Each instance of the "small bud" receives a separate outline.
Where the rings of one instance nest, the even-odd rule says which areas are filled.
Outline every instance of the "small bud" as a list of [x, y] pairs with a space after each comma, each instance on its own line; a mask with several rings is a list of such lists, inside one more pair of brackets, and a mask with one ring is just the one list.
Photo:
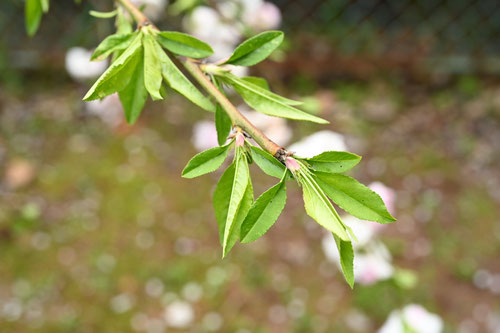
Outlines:
[[285, 161], [285, 164], [288, 169], [294, 173], [295, 172], [300, 169], [300, 165], [297, 160], [292, 157], [287, 157]]
[[237, 148], [238, 147], [243, 147], [244, 145], [245, 139], [245, 135], [244, 137], [243, 133], [237, 132], [235, 138]]

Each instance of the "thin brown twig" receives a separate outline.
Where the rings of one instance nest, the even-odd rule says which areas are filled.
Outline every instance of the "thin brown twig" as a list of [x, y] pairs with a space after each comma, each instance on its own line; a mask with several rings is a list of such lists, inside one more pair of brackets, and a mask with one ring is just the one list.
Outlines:
[[[286, 157], [287, 151], [267, 137], [264, 133], [249, 121], [226, 97], [211, 81], [200, 68], [199, 62], [190, 58], [186, 58], [181, 61], [185, 68], [200, 85], [211, 95], [227, 114], [231, 120], [234, 126], [239, 126], [247, 133], [265, 150], [283, 163]], [[129, 0], [114, 0], [126, 9], [135, 20], [139, 28], [145, 26], [149, 25], [156, 30], [160, 30]]]

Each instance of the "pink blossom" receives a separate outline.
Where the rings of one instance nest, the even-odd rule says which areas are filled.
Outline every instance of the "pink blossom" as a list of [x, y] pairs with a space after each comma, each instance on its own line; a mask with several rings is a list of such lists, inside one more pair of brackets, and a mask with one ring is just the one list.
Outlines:
[[81, 81], [93, 79], [97, 77], [105, 71], [108, 65], [107, 61], [95, 62], [90, 61], [92, 51], [79, 47], [73, 47], [68, 50], [66, 54], [65, 61], [65, 66], [68, 73], [73, 79]]
[[409, 326], [412, 332], [421, 333], [440, 333], [443, 329], [443, 320], [437, 315], [429, 312], [422, 306], [415, 304], [409, 304], [401, 310], [396, 310], [391, 313], [383, 326], [379, 329], [378, 333], [396, 333], [405, 332], [405, 326]]
[[264, 2], [253, 16], [248, 18], [248, 24], [253, 28], [258, 31], [263, 31], [268, 30], [275, 29], [279, 27], [281, 23], [281, 12], [277, 6], [270, 2]]
[[[386, 280], [393, 276], [394, 272], [394, 268], [390, 262], [390, 255], [384, 255], [380, 253], [370, 253], [366, 254], [356, 254], [354, 261], [354, 269], [355, 281], [363, 285], [370, 285], [382, 280]], [[383, 244], [379, 242], [379, 245], [383, 246], [383, 250], [388, 251]]]
[[285, 159], [285, 164], [287, 168], [293, 172], [294, 172], [300, 169], [300, 166], [296, 159], [295, 159], [291, 157], [287, 157], [286, 161]]
[[245, 138], [243, 134], [241, 133], [237, 133], [235, 137], [236, 146], [240, 147], [244, 147], [243, 146], [245, 142]]
[[209, 59], [215, 61], [228, 57], [232, 54], [234, 46], [240, 41], [241, 35], [236, 25], [226, 23], [215, 9], [205, 6], [198, 6], [184, 19], [183, 24], [186, 31], [192, 34], [196, 37], [206, 42], [212, 46], [214, 53]]
[[312, 157], [326, 151], [346, 151], [347, 147], [343, 135], [329, 130], [323, 130], [315, 133], [295, 143], [289, 147], [289, 150], [295, 152], [298, 156], [305, 157]]
[[195, 148], [199, 151], [203, 151], [218, 145], [216, 128], [215, 127], [215, 123], [211, 121], [200, 121], [194, 125], [193, 131], [192, 142]]

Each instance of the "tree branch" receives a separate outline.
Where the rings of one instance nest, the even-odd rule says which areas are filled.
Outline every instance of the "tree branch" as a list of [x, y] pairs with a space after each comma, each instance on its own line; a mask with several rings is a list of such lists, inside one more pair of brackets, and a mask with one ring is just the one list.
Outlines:
[[[209, 79], [200, 68], [199, 64], [194, 60], [190, 58], [185, 58], [182, 62], [184, 66], [197, 82], [216, 100], [232, 121], [233, 125], [241, 127], [247, 133], [265, 150], [283, 163], [287, 153], [285, 149], [274, 142], [270, 139], [259, 129], [248, 120], [226, 97]], [[151, 25], [154, 29], [159, 30], [130, 0], [114, 0], [121, 5], [129, 12], [136, 22], [139, 28], [146, 25]]]

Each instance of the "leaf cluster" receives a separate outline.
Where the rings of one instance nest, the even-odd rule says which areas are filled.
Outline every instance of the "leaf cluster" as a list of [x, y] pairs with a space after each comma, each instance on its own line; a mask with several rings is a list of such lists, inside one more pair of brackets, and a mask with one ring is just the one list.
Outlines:
[[[103, 40], [94, 51], [91, 60], [99, 62], [111, 57], [110, 66], [95, 82], [84, 97], [86, 101], [100, 99], [118, 92], [128, 122], [133, 123], [137, 120], [149, 96], [153, 100], [166, 99], [168, 87], [179, 93], [204, 110], [214, 113], [219, 146], [198, 154], [189, 161], [181, 175], [186, 178], [193, 178], [213, 172], [221, 167], [232, 151], [232, 161], [221, 176], [213, 194], [213, 203], [224, 258], [237, 242], [248, 243], [259, 239], [272, 227], [282, 213], [287, 201], [287, 182], [293, 179], [297, 181], [302, 190], [306, 213], [319, 224], [332, 233], [340, 254], [340, 263], [346, 279], [352, 288], [354, 280], [353, 267], [354, 253], [351, 241], [356, 239], [350, 228], [344, 224], [332, 203], [360, 219], [384, 223], [395, 221], [378, 195], [354, 179], [344, 174], [358, 164], [362, 157], [348, 152], [329, 151], [310, 158], [287, 156], [279, 160], [267, 152], [251, 144], [242, 130], [229, 115], [228, 107], [222, 105], [227, 86], [233, 88], [251, 108], [266, 115], [325, 124], [328, 121], [298, 109], [301, 103], [284, 97], [272, 92], [266, 80], [258, 77], [237, 77], [231, 73], [231, 66], [252, 66], [268, 58], [285, 38], [281, 31], [267, 31], [248, 39], [239, 45], [228, 59], [217, 64], [201, 63], [202, 77], [211, 81], [219, 99], [213, 100], [204, 95], [179, 68], [179, 58], [202, 59], [214, 54], [212, 48], [204, 42], [187, 34], [171, 31], [159, 31], [149, 24], [139, 26], [135, 31], [128, 17], [120, 6], [110, 13], [92, 12], [93, 16], [101, 18], [115, 18], [117, 31]], [[26, 0], [26, 27], [28, 34], [33, 35], [39, 26], [42, 13], [48, 10], [48, 0]], [[267, 175], [277, 178], [278, 182], [255, 199], [249, 167], [254, 162]], [[203, 80], [197, 79], [203, 87]]]
[[[344, 173], [359, 163], [361, 157], [348, 152], [325, 152], [312, 158], [287, 157], [284, 164], [267, 152], [249, 143], [241, 129], [235, 127], [223, 106], [209, 99], [198, 90], [177, 66], [175, 56], [198, 58], [210, 56], [213, 52], [209, 45], [187, 34], [168, 31], [160, 32], [146, 25], [137, 31], [121, 28], [117, 33], [106, 38], [95, 50], [92, 59], [97, 61], [102, 60], [112, 55], [114, 59], [110, 66], [89, 90], [84, 100], [100, 99], [117, 91], [123, 104], [127, 120], [132, 124], [138, 117], [149, 94], [152, 100], [164, 99], [165, 94], [164, 85], [168, 86], [205, 110], [214, 112], [219, 146], [203, 152], [193, 157], [182, 172], [183, 177], [192, 178], [213, 172], [222, 166], [230, 151], [234, 150], [233, 159], [220, 178], [213, 195], [213, 202], [224, 258], [237, 242], [247, 243], [255, 241], [266, 233], [281, 215], [287, 201], [286, 182], [294, 178], [302, 188], [305, 211], [312, 219], [332, 233], [341, 257], [341, 265], [347, 281], [352, 287], [354, 279], [352, 239], [356, 239], [349, 227], [343, 223], [332, 202], [347, 212], [361, 219], [390, 224], [394, 220], [377, 194]], [[273, 93], [264, 79], [253, 77], [240, 78], [232, 74], [228, 65], [239, 66], [250, 66], [265, 60], [283, 41], [283, 32], [268, 31], [251, 38], [239, 45], [227, 60], [219, 64], [209, 64], [201, 66], [220, 94], [225, 95], [225, 86], [231, 86], [251, 108], [267, 115], [291, 119], [323, 123], [328, 121], [296, 108], [301, 103]], [[255, 199], [249, 168], [249, 164], [254, 162], [268, 175], [278, 178], [279, 182]], [[232, 129], [236, 129], [231, 140], [227, 142]]]
[[[332, 201], [345, 211], [361, 219], [383, 223], [389, 223], [396, 221], [387, 210], [380, 196], [354, 179], [341, 173], [349, 170], [359, 163], [361, 157], [348, 152], [328, 151], [311, 158], [288, 157], [286, 167], [270, 154], [255, 146], [245, 139], [241, 133], [236, 133], [237, 138], [224, 145], [210, 149], [198, 154], [189, 161], [182, 174], [186, 178], [192, 178], [212, 172], [219, 168], [227, 157], [231, 148], [235, 149], [233, 161], [221, 177], [214, 193], [213, 201], [224, 256], [226, 256], [237, 241], [244, 243], [253, 242], [265, 234], [277, 220], [286, 205], [286, 182], [294, 178], [302, 188], [305, 208], [308, 215], [319, 224], [332, 233], [337, 245], [341, 258], [341, 264], [346, 280], [352, 288], [354, 280], [352, 239], [356, 239], [349, 227], [343, 223], [332, 203]], [[248, 165], [254, 161], [264, 173], [279, 179], [278, 183], [270, 188], [254, 200], [251, 180]], [[243, 144], [236, 144], [239, 135]]]
[[91, 59], [97, 61], [103, 60], [113, 54], [116, 59], [111, 64], [85, 95], [84, 100], [88, 101], [101, 98], [117, 92], [123, 105], [127, 121], [132, 124], [137, 120], [149, 95], [152, 100], [163, 100], [165, 93], [164, 85], [169, 87], [183, 95], [192, 102], [207, 111], [214, 112], [216, 108], [211, 101], [198, 90], [176, 65], [173, 58], [166, 53], [165, 49], [173, 53], [193, 57], [205, 56], [213, 51], [208, 45], [187, 34], [166, 32], [158, 32], [149, 26], [145, 26], [140, 30], [124, 34], [115, 34], [108, 37], [97, 47]]

